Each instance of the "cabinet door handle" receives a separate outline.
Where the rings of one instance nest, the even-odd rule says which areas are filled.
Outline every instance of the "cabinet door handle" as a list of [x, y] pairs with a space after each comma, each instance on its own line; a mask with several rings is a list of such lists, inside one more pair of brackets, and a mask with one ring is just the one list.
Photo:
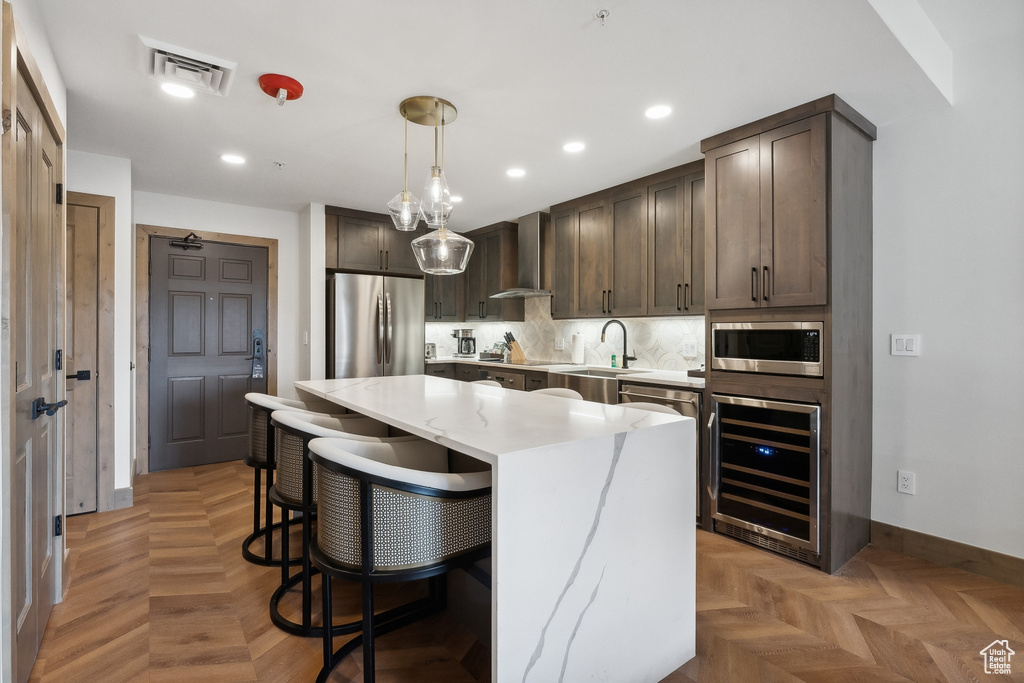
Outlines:
[[610, 288], [608, 291], [608, 308], [607, 313], [611, 314], [613, 306], [612, 294], [612, 290]]
[[713, 502], [717, 501], [721, 483], [719, 452], [719, 445], [716, 440], [716, 433], [715, 429], [716, 421], [716, 413], [712, 412], [707, 426], [709, 442], [710, 460], [710, 473], [708, 487], [709, 496]]
[[389, 251], [385, 249], [384, 254], [384, 270], [388, 270], [389, 264]]
[[602, 313], [607, 313], [606, 300], [607, 290], [602, 290]]
[[443, 318], [443, 302], [437, 302], [438, 312], [438, 317], [439, 319]]
[[378, 268], [382, 270], [383, 270], [383, 250], [379, 250], [378, 261]]
[[751, 300], [755, 302], [757, 301], [757, 271], [756, 267], [751, 267]]
[[688, 310], [689, 305], [692, 303], [689, 283], [684, 284], [684, 295], [683, 300], [684, 310]]
[[677, 307], [676, 305], [677, 310], [682, 310], [680, 299], [680, 295], [682, 290], [682, 285], [677, 283], [677, 292], [676, 301]]
[[762, 291], [762, 297], [764, 301], [768, 301], [769, 297], [769, 270], [768, 266], [763, 266]]

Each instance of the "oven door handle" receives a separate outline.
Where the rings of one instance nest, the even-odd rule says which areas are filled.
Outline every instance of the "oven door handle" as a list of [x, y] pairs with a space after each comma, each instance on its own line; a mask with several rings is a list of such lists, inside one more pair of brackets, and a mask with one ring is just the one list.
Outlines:
[[707, 427], [708, 431], [710, 455], [710, 474], [708, 487], [708, 491], [710, 498], [713, 503], [717, 503], [717, 499], [720, 489], [721, 479], [719, 449], [719, 445], [715, 437], [716, 413], [712, 411]]

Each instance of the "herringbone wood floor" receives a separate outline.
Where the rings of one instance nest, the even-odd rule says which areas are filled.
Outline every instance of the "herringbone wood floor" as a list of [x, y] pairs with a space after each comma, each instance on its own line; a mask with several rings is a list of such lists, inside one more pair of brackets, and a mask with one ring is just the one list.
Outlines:
[[[129, 509], [70, 518], [67, 524], [72, 580], [66, 600], [53, 611], [31, 681], [37, 682], [180, 681], [224, 682], [245, 681], [312, 681], [319, 667], [320, 641], [284, 635], [269, 622], [266, 603], [280, 576], [278, 569], [254, 566], [241, 559], [240, 543], [251, 527], [252, 471], [238, 462], [145, 475], [135, 479], [135, 506]], [[1024, 680], [1024, 590], [952, 568], [868, 547], [834, 577], [724, 537], [698, 532], [697, 603], [697, 656], [662, 683], [714, 682], [953, 681]], [[378, 639], [378, 679], [383, 683], [489, 681], [488, 650], [449, 617], [439, 615]], [[986, 676], [979, 650], [996, 640], [1006, 639], [1018, 654], [1013, 676]], [[336, 581], [336, 610], [354, 618], [358, 611], [358, 588]], [[340, 665], [331, 681], [361, 681], [359, 651]], [[420, 588], [412, 586], [382, 596], [391, 602], [403, 601]]]

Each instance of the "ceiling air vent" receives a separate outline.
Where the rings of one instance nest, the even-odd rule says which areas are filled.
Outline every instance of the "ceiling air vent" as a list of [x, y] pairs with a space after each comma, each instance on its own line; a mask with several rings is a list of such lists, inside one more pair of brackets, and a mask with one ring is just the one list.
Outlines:
[[143, 67], [146, 75], [161, 80], [185, 85], [197, 91], [222, 96], [227, 96], [238, 64], [183, 48], [140, 36], [143, 46]]

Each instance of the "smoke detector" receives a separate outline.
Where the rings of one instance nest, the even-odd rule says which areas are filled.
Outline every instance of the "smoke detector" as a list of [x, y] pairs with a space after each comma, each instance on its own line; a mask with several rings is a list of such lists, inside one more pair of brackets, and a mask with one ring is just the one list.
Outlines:
[[183, 85], [199, 92], [223, 96], [228, 95], [238, 64], [139, 35], [143, 48], [143, 71], [147, 76], [163, 81]]

